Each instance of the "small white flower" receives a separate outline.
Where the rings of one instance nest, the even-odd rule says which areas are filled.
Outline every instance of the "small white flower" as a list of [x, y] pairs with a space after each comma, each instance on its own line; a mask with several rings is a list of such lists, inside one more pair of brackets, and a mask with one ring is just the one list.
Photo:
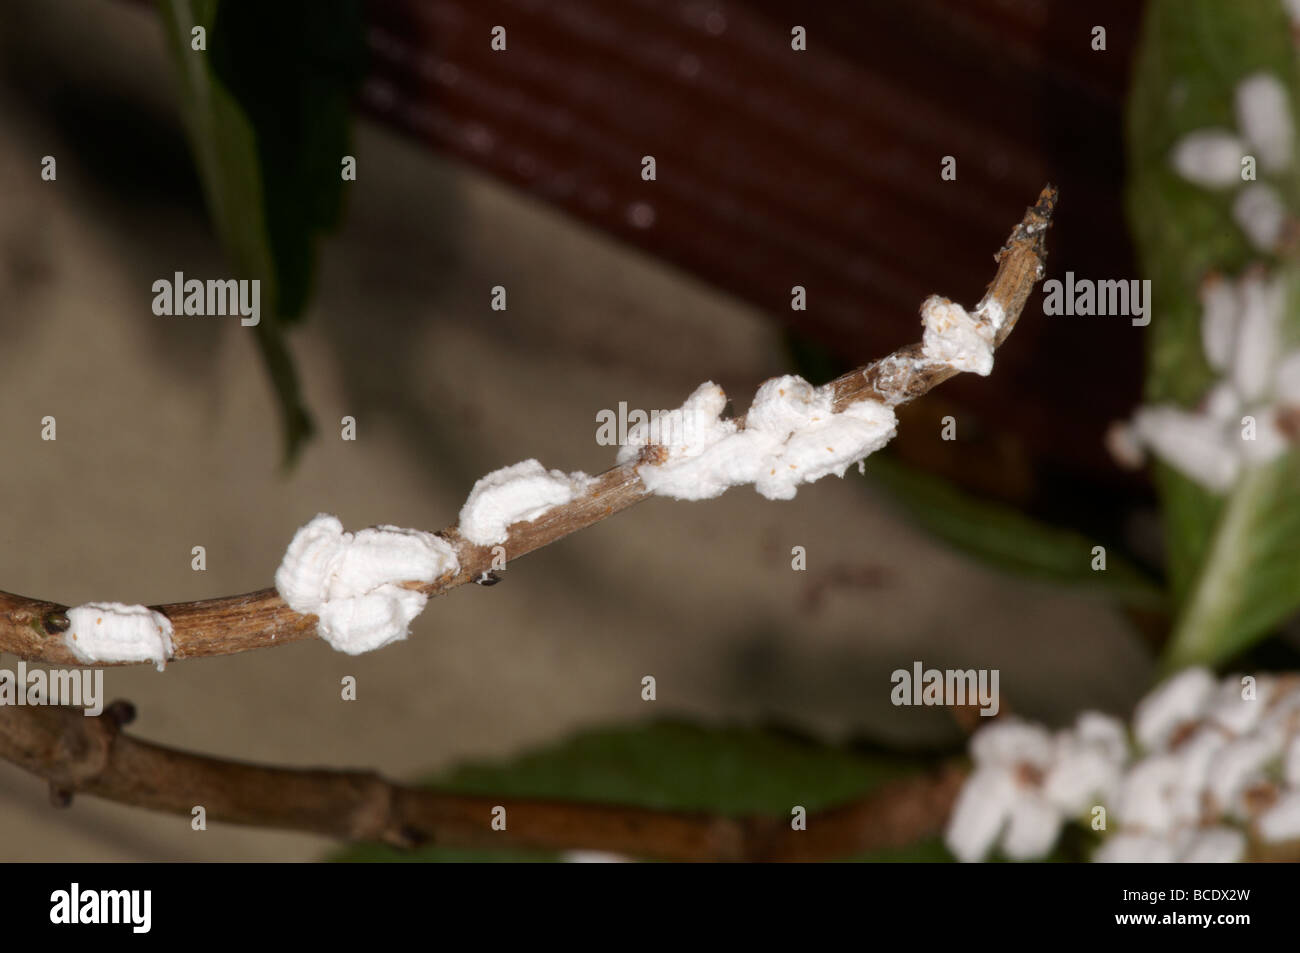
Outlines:
[[1187, 799], [1181, 796], [1185, 789], [1183, 764], [1174, 755], [1155, 755], [1145, 759], [1132, 768], [1124, 778], [1114, 812], [1115, 817], [1126, 826], [1137, 827], [1149, 833], [1160, 834], [1168, 833], [1180, 822], [1195, 820], [1195, 813], [1189, 813]]
[[1009, 773], [1002, 768], [977, 768], [966, 781], [950, 816], [945, 834], [945, 843], [956, 858], [963, 862], [974, 862], [982, 860], [1000, 837], [1014, 805], [1016, 783]]
[[1229, 367], [1236, 336], [1237, 317], [1240, 309], [1235, 283], [1217, 274], [1211, 274], [1202, 282], [1199, 292], [1202, 309], [1202, 336], [1203, 348], [1208, 362], [1213, 370], [1224, 373]]
[[1207, 786], [1214, 757], [1229, 743], [1229, 737], [1218, 727], [1211, 725], [1202, 725], [1178, 745], [1174, 753], [1180, 764], [1182, 772], [1180, 790], [1181, 806], [1180, 815], [1190, 818], [1199, 816], [1201, 809], [1201, 795]]
[[1292, 444], [1281, 428], [1279, 411], [1277, 407], [1265, 406], [1256, 411], [1253, 415], [1255, 422], [1254, 439], [1245, 439], [1243, 432], [1241, 453], [1244, 461], [1248, 464], [1258, 466], [1270, 463], [1284, 455], [1292, 449]]
[[1006, 766], [1018, 763], [1025, 763], [1041, 769], [1048, 765], [1053, 755], [1053, 746], [1051, 734], [1041, 726], [1012, 717], [999, 720], [975, 733], [970, 742], [970, 749], [973, 760], [979, 765]]
[[1137, 470], [1145, 463], [1146, 457], [1143, 441], [1131, 423], [1122, 421], [1111, 421], [1104, 435], [1104, 445], [1111, 458], [1121, 467], [1128, 470]]
[[1243, 279], [1240, 286], [1241, 301], [1232, 371], [1232, 378], [1235, 389], [1247, 402], [1260, 400], [1271, 388], [1273, 370], [1278, 359], [1279, 332], [1285, 304], [1285, 283], [1280, 275], [1270, 278], [1254, 272]]
[[1274, 376], [1274, 389], [1280, 403], [1291, 406], [1300, 406], [1300, 349], [1286, 354], [1278, 364]]
[[1151, 835], [1131, 833], [1119, 833], [1109, 837], [1093, 854], [1093, 861], [1100, 863], [1173, 863], [1177, 860], [1173, 844], [1167, 839]]
[[1241, 816], [1243, 808], [1240, 796], [1250, 786], [1265, 780], [1264, 767], [1281, 755], [1285, 741], [1281, 733], [1273, 730], [1264, 731], [1232, 741], [1215, 753], [1209, 766], [1207, 790], [1218, 810], [1234, 816]]
[[1288, 786], [1300, 788], [1300, 736], [1295, 736], [1289, 741], [1284, 760], [1283, 777], [1284, 781]]
[[1006, 718], [975, 733], [969, 745], [976, 768], [963, 788], [949, 820], [945, 836], [946, 844], [957, 859], [966, 862], [982, 860], [999, 841], [1002, 849], [1010, 859], [1025, 860], [1049, 853], [1065, 820], [1060, 810], [1045, 797], [1037, 777], [1050, 766], [1056, 750], [1052, 737], [1044, 728], [1015, 718]]
[[601, 851], [589, 850], [572, 850], [564, 852], [561, 856], [562, 861], [569, 863], [631, 863], [631, 858], [622, 855]]
[[1002, 842], [1002, 849], [1011, 860], [1029, 860], [1043, 857], [1050, 852], [1056, 842], [1064, 822], [1062, 814], [1044, 798], [1033, 796], [1021, 796], [1014, 804]]
[[1286, 206], [1280, 194], [1266, 183], [1254, 183], [1243, 189], [1233, 202], [1232, 213], [1234, 220], [1257, 250], [1271, 253], [1277, 248], [1285, 231], [1289, 216]]
[[1225, 493], [1233, 486], [1240, 472], [1241, 462], [1228, 443], [1223, 424], [1211, 417], [1191, 412], [1173, 405], [1140, 407], [1133, 417], [1132, 430], [1138, 441], [1175, 469], [1214, 492]]
[[1187, 843], [1179, 853], [1178, 860], [1184, 863], [1236, 863], [1241, 861], [1245, 855], [1247, 842], [1244, 834], [1236, 829], [1225, 827], [1216, 827], [1195, 831]]
[[[1291, 450], [1293, 443], [1283, 428], [1282, 410], [1300, 406], [1300, 349], [1281, 356], [1281, 326], [1286, 299], [1286, 284], [1280, 275], [1269, 277], [1261, 269], [1252, 269], [1235, 286], [1214, 274], [1202, 283], [1202, 341], [1207, 361], [1214, 370], [1230, 375], [1211, 386], [1197, 411], [1170, 404], [1139, 407], [1127, 431], [1121, 426], [1107, 441], [1123, 464], [1138, 455], [1125, 442], [1147, 447], [1185, 476], [1213, 492], [1223, 494], [1232, 488], [1244, 468], [1268, 464]], [[1255, 422], [1249, 430], [1247, 416]]]
[[1163, 747], [1175, 730], [1200, 716], [1214, 695], [1216, 688], [1215, 680], [1208, 670], [1203, 668], [1190, 668], [1164, 681], [1137, 706], [1134, 716], [1134, 733], [1139, 743], [1147, 750], [1155, 750]]
[[1195, 131], [1184, 136], [1175, 145], [1171, 159], [1174, 168], [1182, 177], [1196, 184], [1209, 188], [1227, 188], [1241, 184], [1242, 159], [1247, 151], [1244, 142], [1230, 131], [1221, 129], [1207, 129]]
[[1236, 425], [1240, 422], [1241, 399], [1231, 383], [1222, 380], [1208, 392], [1203, 402], [1204, 415], [1222, 424]]
[[1269, 842], [1277, 842], [1288, 841], [1300, 838], [1300, 791], [1290, 790], [1281, 795], [1276, 802], [1259, 817], [1255, 825], [1260, 837]]
[[1086, 711], [1080, 714], [1076, 722], [1075, 733], [1080, 741], [1097, 748], [1109, 759], [1119, 764], [1127, 760], [1129, 753], [1129, 741], [1124, 723], [1117, 718], [1097, 712]]
[[1260, 165], [1267, 171], [1275, 173], [1285, 170], [1291, 164], [1294, 135], [1287, 91], [1280, 79], [1268, 72], [1258, 72], [1240, 81], [1235, 91], [1235, 108], [1238, 126], [1251, 146], [1255, 149]]
[[1275, 690], [1273, 696], [1261, 722], [1261, 727], [1281, 732], [1285, 736], [1289, 737], [1300, 732], [1300, 686], [1285, 691]]
[[1244, 698], [1241, 676], [1228, 676], [1215, 694], [1207, 713], [1208, 720], [1236, 735], [1244, 734], [1252, 730], [1261, 719], [1274, 691], [1274, 684], [1270, 678], [1257, 678], [1255, 682], [1255, 697], [1251, 699]]
[[1123, 766], [1128, 756], [1128, 743], [1123, 725], [1116, 719], [1094, 712], [1086, 712], [1078, 719], [1074, 732], [1061, 732], [1055, 740], [1055, 754], [1052, 765], [1045, 775], [1042, 787], [1044, 797], [1066, 816], [1077, 816], [1085, 812], [1090, 805], [1109, 800], [1117, 787]]

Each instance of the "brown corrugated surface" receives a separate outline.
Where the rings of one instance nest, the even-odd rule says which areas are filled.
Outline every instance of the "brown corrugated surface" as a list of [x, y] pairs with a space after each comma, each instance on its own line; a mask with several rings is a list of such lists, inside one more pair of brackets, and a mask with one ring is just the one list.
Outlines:
[[[987, 0], [823, 3], [565, 0], [500, 2], [369, 0], [371, 73], [362, 97], [366, 111], [760, 307], [853, 362], [916, 338], [918, 304], [933, 291], [973, 304], [991, 275], [991, 255], [1045, 180], [1060, 185], [1063, 199], [1051, 243], [1050, 273], [1111, 278], [1136, 277], [1122, 216], [1122, 103], [1140, 4], [1117, 0], [1088, 4]], [[1006, 480], [1029, 497], [1047, 470], [1112, 484], [1117, 478], [1099, 445], [1104, 422], [1126, 414], [1139, 393], [1141, 333], [1122, 318], [1043, 318], [1034, 308], [1003, 352], [993, 378], [954, 382], [934, 407], [965, 409], [971, 427], [994, 435], [978, 449], [997, 457], [976, 485]], [[928, 434], [901, 451], [944, 471], [954, 463]], [[659, 342], [647, 328], [647, 345], [668, 361], [685, 342]], [[795, 22], [808, 29], [808, 52], [791, 50], [789, 29]], [[808, 288], [808, 312], [790, 311], [791, 286]], [[1108, 27], [1108, 50], [1090, 49], [1092, 25]], [[940, 180], [944, 155], [957, 157], [957, 182]], [[507, 52], [490, 49], [491, 29], [507, 28]], [[643, 155], [656, 157], [657, 181], [641, 181]]]

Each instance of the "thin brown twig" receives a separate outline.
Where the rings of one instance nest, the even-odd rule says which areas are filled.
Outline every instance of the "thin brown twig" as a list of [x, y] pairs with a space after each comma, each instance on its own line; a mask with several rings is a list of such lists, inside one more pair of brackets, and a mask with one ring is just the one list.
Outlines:
[[[0, 707], [0, 756], [49, 781], [53, 802], [66, 807], [73, 793], [84, 793], [156, 811], [191, 817], [194, 807], [202, 806], [208, 820], [319, 834], [343, 840], [381, 843], [402, 849], [426, 845], [466, 848], [586, 849], [636, 857], [685, 861], [813, 861], [838, 859], [866, 852], [903, 846], [939, 834], [965, 774], [953, 765], [885, 784], [859, 800], [809, 816], [806, 830], [792, 830], [790, 815], [737, 817], [573, 801], [463, 795], [399, 785], [371, 772], [261, 766], [192, 754], [138, 740], [120, 729], [134, 715], [130, 705], [117, 701], [99, 718], [86, 718], [80, 709], [64, 707]], [[493, 810], [505, 807], [505, 830], [493, 830]]]
[[[169, 618], [173, 626], [174, 659], [226, 655], [287, 643], [316, 635], [316, 616], [296, 613], [286, 605], [273, 588], [247, 594], [152, 607]], [[613, 467], [596, 477], [589, 492], [568, 504], [555, 507], [537, 520], [511, 526], [505, 548], [509, 562], [598, 522], [645, 499], [649, 495], [636, 472], [636, 463]], [[999, 347], [1012, 330], [1033, 287], [1044, 271], [1045, 237], [1055, 207], [1057, 190], [1048, 184], [995, 258], [1000, 265], [984, 299], [1000, 305], [1006, 317], [995, 338]], [[836, 412], [860, 400], [873, 399], [895, 406], [910, 402], [959, 372], [949, 365], [926, 361], [920, 344], [913, 344], [831, 381]], [[0, 650], [27, 659], [63, 665], [81, 665], [62, 639], [65, 605], [0, 592]], [[469, 544], [453, 527], [439, 533], [457, 547], [460, 571], [419, 587], [429, 595], [437, 595], [481, 577], [494, 567], [493, 548]]]

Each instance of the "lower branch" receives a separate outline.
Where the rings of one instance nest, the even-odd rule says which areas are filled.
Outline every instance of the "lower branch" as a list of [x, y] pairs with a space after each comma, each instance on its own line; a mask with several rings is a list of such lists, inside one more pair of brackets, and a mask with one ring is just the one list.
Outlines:
[[[824, 861], [905, 845], [940, 833], [966, 773], [954, 767], [885, 784], [863, 799], [809, 816], [806, 831], [792, 831], [789, 817], [734, 817], [549, 799], [541, 800], [452, 794], [400, 785], [371, 772], [262, 766], [196, 755], [139, 740], [120, 730], [135, 715], [131, 705], [117, 701], [99, 718], [86, 718], [80, 709], [61, 707], [0, 707], [0, 756], [49, 782], [53, 802], [65, 806], [76, 792], [188, 818], [200, 804], [210, 820], [318, 834], [349, 841], [376, 842], [396, 847], [526, 848], [558, 851], [584, 849], [636, 857], [682, 861]], [[507, 829], [492, 830], [493, 808], [506, 808]]]

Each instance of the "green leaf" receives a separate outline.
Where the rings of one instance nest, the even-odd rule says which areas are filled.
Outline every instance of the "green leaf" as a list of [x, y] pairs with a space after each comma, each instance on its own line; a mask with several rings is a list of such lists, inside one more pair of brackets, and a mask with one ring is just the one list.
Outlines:
[[[662, 809], [706, 811], [730, 815], [761, 814], [788, 816], [792, 804], [802, 804], [810, 813], [864, 795], [881, 783], [911, 774], [930, 763], [921, 758], [890, 753], [870, 753], [825, 745], [769, 730], [734, 727], [711, 729], [678, 722], [661, 722], [587, 731], [556, 745], [498, 764], [471, 764], [428, 779], [427, 786], [450, 792], [507, 797], [560, 798]], [[344, 861], [553, 860], [555, 855], [531, 851], [469, 851], [430, 847], [408, 852], [364, 844], [338, 852], [330, 859]], [[863, 856], [858, 860], [951, 860], [936, 838], [907, 848]]]
[[[315, 249], [320, 231], [338, 222], [341, 204], [340, 160], [348, 150], [348, 104], [364, 63], [360, 11], [354, 0], [333, 0], [307, 8], [302, 0], [284, 4], [220, 3], [216, 0], [158, 0], [168, 45], [175, 61], [183, 119], [216, 233], [241, 276], [260, 279], [262, 308], [255, 334], [280, 408], [286, 463], [291, 463], [312, 430], [283, 328], [302, 313], [311, 286]], [[207, 51], [191, 49], [192, 29], [200, 25], [206, 30]]]
[[1213, 538], [1168, 648], [1166, 666], [1172, 669], [1198, 664], [1213, 664], [1226, 660], [1266, 636], [1300, 606], [1300, 508], [1295, 493], [1300, 484], [1300, 462], [1294, 452], [1274, 465], [1248, 473], [1234, 490], [1215, 525]]
[[[1293, 113], [1300, 98], [1300, 80], [1288, 21], [1278, 0], [1240, 0], [1231, 5], [1212, 0], [1154, 0], [1148, 6], [1128, 111], [1130, 178], [1127, 204], [1144, 276], [1152, 280], [1153, 320], [1147, 330], [1146, 400], [1193, 406], [1214, 381], [1201, 346], [1199, 285], [1211, 270], [1234, 276], [1260, 258], [1230, 216], [1235, 190], [1211, 191], [1181, 179], [1170, 166], [1170, 151], [1184, 134], [1209, 127], [1236, 128], [1233, 99], [1237, 82], [1256, 71], [1268, 70], [1289, 86]], [[1165, 661], [1170, 666], [1221, 662], [1265, 636], [1300, 605], [1300, 506], [1296, 506], [1296, 464], [1293, 458], [1244, 478], [1226, 498], [1215, 495], [1162, 464], [1155, 471], [1164, 514], [1171, 593], [1180, 610]], [[1299, 326], [1294, 262], [1270, 262], [1286, 271], [1290, 288], [1287, 336], [1294, 340]], [[1298, 206], [1295, 170], [1271, 181], [1293, 209]]]
[[909, 468], [886, 455], [875, 455], [867, 461], [866, 476], [884, 487], [904, 507], [913, 521], [953, 547], [1004, 570], [1060, 584], [1097, 589], [1134, 608], [1159, 611], [1167, 606], [1164, 591], [1149, 576], [1107, 546], [1106, 571], [1093, 571], [1093, 549], [1099, 542], [1075, 531], [1041, 523], [1008, 506], [984, 500], [965, 493], [943, 479]]
[[271, 254], [276, 266], [277, 315], [287, 323], [299, 319], [311, 289], [317, 239], [322, 231], [335, 227], [341, 216], [345, 184], [341, 177], [341, 159], [350, 152], [351, 104], [363, 78], [366, 60], [364, 20], [359, 0], [279, 0], [269, 4], [226, 2], [219, 6], [209, 45], [214, 78], [235, 98], [252, 128], [263, 190], [264, 213]]

